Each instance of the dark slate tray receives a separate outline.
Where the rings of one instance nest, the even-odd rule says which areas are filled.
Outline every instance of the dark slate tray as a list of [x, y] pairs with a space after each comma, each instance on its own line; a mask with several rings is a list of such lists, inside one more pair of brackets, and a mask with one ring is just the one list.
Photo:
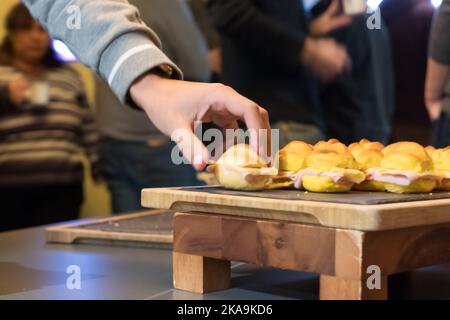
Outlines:
[[214, 186], [203, 186], [201, 187], [192, 187], [176, 188], [184, 191], [199, 192], [235, 196], [272, 199], [277, 200], [294, 200], [339, 203], [344, 204], [367, 205], [387, 204], [417, 201], [424, 201], [446, 199], [450, 199], [450, 192], [446, 192], [438, 191], [430, 193], [418, 194], [398, 194], [383, 192], [366, 192], [354, 191], [346, 193], [316, 193], [297, 190], [275, 190], [253, 191], [243, 191], [229, 190], [222, 187]]

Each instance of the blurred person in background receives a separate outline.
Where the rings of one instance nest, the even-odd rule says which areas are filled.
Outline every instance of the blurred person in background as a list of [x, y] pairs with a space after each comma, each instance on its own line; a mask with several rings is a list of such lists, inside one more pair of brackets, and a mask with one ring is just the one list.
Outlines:
[[358, 141], [364, 138], [374, 141], [379, 141], [385, 144], [389, 143], [394, 107], [394, 78], [390, 42], [388, 32], [384, 24], [379, 20], [381, 28], [371, 30], [366, 26], [370, 15], [364, 14], [353, 17], [352, 23], [337, 30], [323, 31], [321, 20], [328, 19], [338, 14], [341, 10], [339, 1], [323, 0], [317, 2], [310, 12], [313, 20], [310, 25], [310, 35], [318, 38], [326, 36], [331, 38], [341, 45], [345, 47], [352, 62], [351, 70], [328, 82], [322, 82], [320, 86], [320, 96], [326, 129], [326, 133], [329, 137], [336, 138], [346, 144]]
[[[96, 102], [101, 139], [100, 148], [102, 172], [107, 182], [111, 195], [113, 213], [121, 213], [133, 211], [142, 209], [140, 196], [142, 188], [197, 185], [199, 183], [196, 178], [195, 172], [189, 164], [175, 165], [171, 159], [172, 151], [176, 145], [153, 125], [142, 111], [124, 106], [114, 95], [107, 85], [101, 80], [97, 80]], [[171, 60], [182, 69], [186, 80], [202, 82], [209, 82], [212, 74], [208, 58], [208, 45], [200, 30], [186, 1], [176, 0], [131, 0], [130, 3], [138, 8], [145, 23], [157, 33], [163, 44], [163, 50]], [[160, 112], [166, 112], [165, 105], [160, 105]]]
[[431, 133], [431, 124], [424, 101], [424, 89], [426, 75], [427, 55], [430, 31], [434, 12], [434, 8], [429, 0], [385, 0], [380, 4], [381, 13], [389, 31], [393, 57], [393, 67], [395, 78], [395, 112], [393, 122], [392, 141], [414, 141], [426, 145], [430, 143]]
[[208, 0], [187, 0], [188, 3], [191, 9], [198, 27], [199, 27], [205, 38], [208, 46], [208, 56], [210, 64], [210, 67], [213, 73], [211, 80], [212, 82], [216, 82], [220, 81], [220, 76], [222, 72], [222, 52], [220, 42], [220, 37], [218, 33], [214, 27], [208, 13], [206, 5]]
[[[320, 108], [316, 78], [325, 81], [330, 81], [340, 76], [351, 64], [346, 49], [329, 37], [313, 37], [309, 35], [309, 23], [302, 0], [211, 0], [207, 3], [211, 18], [221, 36], [222, 52], [222, 78], [225, 84], [230, 85], [242, 94], [262, 105], [268, 110], [272, 121], [272, 128], [280, 130], [280, 147], [292, 140], [302, 140], [313, 143], [324, 138], [324, 125]], [[320, 28], [326, 33], [349, 24], [352, 18], [341, 15], [336, 15], [320, 21]]]
[[98, 134], [86, 98], [82, 81], [77, 72], [57, 59], [51, 47], [51, 39], [39, 23], [33, 19], [24, 5], [20, 4], [14, 7], [6, 19], [6, 27], [7, 33], [0, 48], [0, 202], [2, 206], [2, 215], [0, 223], [0, 231], [77, 219], [83, 200], [83, 161], [85, 154], [89, 158], [94, 179], [99, 180], [97, 144]]
[[437, 147], [446, 147], [450, 145], [450, 51], [450, 0], [444, 0], [440, 8], [434, 23], [431, 35], [425, 91], [425, 100], [429, 115], [435, 127], [433, 144]]

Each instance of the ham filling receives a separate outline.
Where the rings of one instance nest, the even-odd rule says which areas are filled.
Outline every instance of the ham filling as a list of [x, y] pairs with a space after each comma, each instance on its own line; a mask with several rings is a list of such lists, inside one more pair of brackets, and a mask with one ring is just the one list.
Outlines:
[[367, 170], [366, 180], [378, 181], [395, 184], [402, 186], [408, 186], [414, 182], [421, 179], [429, 179], [436, 180], [438, 184], [442, 181], [443, 177], [439, 175], [431, 173], [425, 173], [421, 174], [410, 171], [394, 170], [386, 170], [374, 168]]

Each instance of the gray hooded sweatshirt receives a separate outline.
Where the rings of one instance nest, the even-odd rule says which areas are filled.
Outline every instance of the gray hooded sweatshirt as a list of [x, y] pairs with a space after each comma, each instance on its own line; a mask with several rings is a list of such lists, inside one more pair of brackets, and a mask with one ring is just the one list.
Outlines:
[[22, 2], [28, 7], [31, 13], [47, 30], [53, 38], [63, 41], [82, 63], [86, 65], [107, 82], [119, 99], [123, 102], [127, 102], [130, 85], [141, 75], [155, 68], [162, 68], [166, 73], [175, 78], [182, 78], [182, 72], [161, 50], [161, 43], [156, 34], [143, 22], [137, 9], [124, 0], [23, 0]]

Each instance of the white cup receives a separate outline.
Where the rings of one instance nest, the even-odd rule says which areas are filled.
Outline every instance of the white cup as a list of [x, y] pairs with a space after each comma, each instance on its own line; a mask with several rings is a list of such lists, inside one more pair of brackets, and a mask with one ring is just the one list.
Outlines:
[[343, 8], [344, 13], [347, 15], [357, 15], [366, 13], [367, 9], [367, 5], [366, 0], [342, 0]]
[[43, 81], [33, 81], [30, 85], [27, 96], [28, 100], [32, 106], [47, 106], [49, 102], [49, 87], [47, 83]]

